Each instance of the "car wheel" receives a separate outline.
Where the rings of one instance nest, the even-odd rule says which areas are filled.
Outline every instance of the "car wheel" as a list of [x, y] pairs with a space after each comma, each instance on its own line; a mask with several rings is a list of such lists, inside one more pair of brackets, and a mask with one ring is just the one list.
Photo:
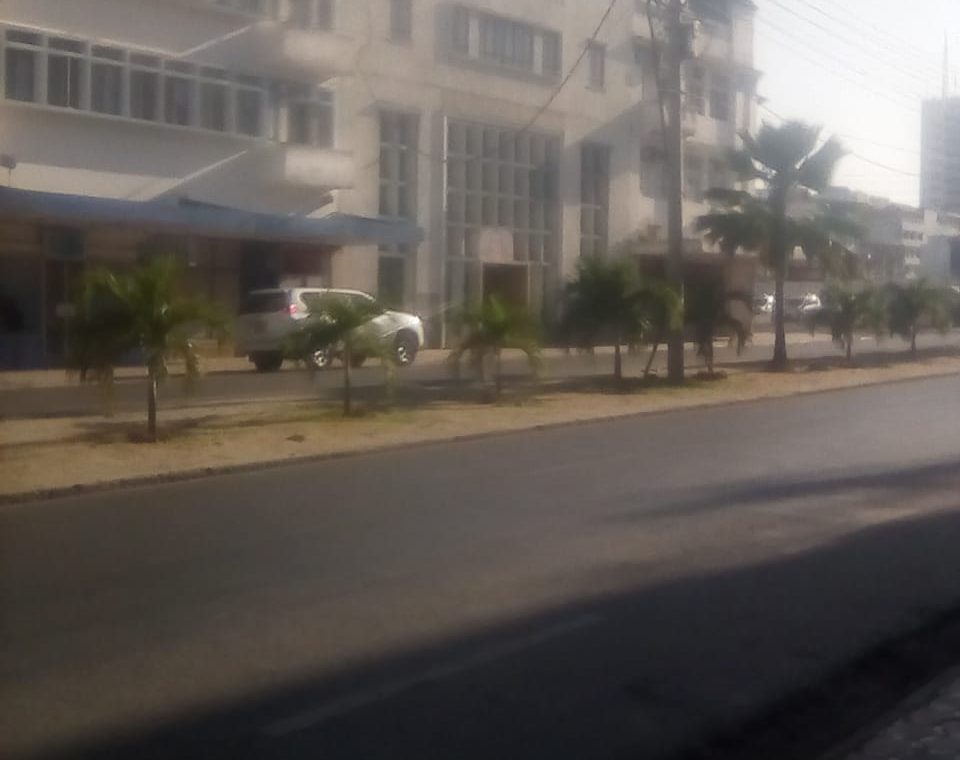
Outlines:
[[319, 369], [327, 369], [332, 363], [333, 357], [331, 349], [328, 347], [314, 350], [309, 356], [309, 360], [314, 368]]
[[415, 336], [409, 333], [401, 333], [398, 337], [396, 342], [395, 351], [396, 360], [399, 366], [403, 367], [411, 365], [415, 360], [419, 347], [418, 342]]
[[264, 373], [275, 372], [279, 370], [283, 363], [283, 356], [279, 353], [265, 353], [261, 354], [256, 354], [251, 356], [251, 360], [256, 368], [257, 372]]

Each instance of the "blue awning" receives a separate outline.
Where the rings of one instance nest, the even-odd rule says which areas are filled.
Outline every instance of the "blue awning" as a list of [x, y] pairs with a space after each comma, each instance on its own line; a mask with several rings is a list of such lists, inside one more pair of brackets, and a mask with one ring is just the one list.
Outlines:
[[106, 225], [136, 227], [159, 233], [184, 234], [215, 238], [315, 244], [336, 247], [348, 245], [399, 245], [420, 243], [423, 233], [413, 222], [334, 213], [323, 217], [285, 216], [252, 212], [196, 202], [133, 201], [23, 190], [14, 188], [0, 188], [0, 217], [82, 227]]

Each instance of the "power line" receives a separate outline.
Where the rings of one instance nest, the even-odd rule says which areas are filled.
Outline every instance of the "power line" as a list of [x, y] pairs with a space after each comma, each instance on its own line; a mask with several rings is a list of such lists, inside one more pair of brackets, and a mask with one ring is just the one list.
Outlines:
[[[919, 107], [915, 101], [921, 100], [923, 96], [917, 92], [897, 91], [883, 91], [869, 85], [871, 77], [869, 73], [861, 69], [854, 68], [847, 63], [824, 51], [808, 46], [808, 50], [785, 45], [790, 50], [819, 68], [841, 77], [860, 88], [864, 89], [902, 108], [919, 112]], [[796, 37], [764, 19], [758, 19], [765, 25], [791, 42], [797, 42]], [[841, 67], [826, 65], [821, 57], [816, 57], [826, 55], [832, 57]], [[850, 72], [859, 76], [859, 79], [852, 77]], [[782, 40], [776, 44], [783, 45]]]
[[[888, 41], [885, 45], [894, 45], [906, 54], [911, 56], [922, 66], [928, 69], [933, 76], [939, 77], [940, 67], [923, 53], [920, 48], [905, 44], [903, 40], [865, 19], [861, 16], [853, 16], [848, 20], [841, 19], [824, 10], [809, 0], [803, 0], [807, 6], [826, 18], [849, 28], [859, 30], [865, 27], [871, 29], [875, 35], [886, 37]], [[833, 5], [834, 9], [845, 11], [850, 15], [848, 9], [841, 5]], [[873, 41], [869, 36], [863, 38], [868, 41]]]
[[[826, 25], [800, 13], [796, 10], [786, 5], [780, 0], [767, 0], [771, 3], [785, 12], [822, 32], [826, 33], [846, 45], [856, 48], [862, 53], [869, 56], [874, 60], [892, 69], [902, 76], [907, 76], [924, 85], [929, 84], [928, 78], [921, 73], [917, 73], [903, 66], [902, 61], [895, 63], [877, 55], [872, 51], [864, 47], [861, 40], [841, 36], [836, 29]], [[815, 11], [821, 10], [807, 2], [803, 4]]]

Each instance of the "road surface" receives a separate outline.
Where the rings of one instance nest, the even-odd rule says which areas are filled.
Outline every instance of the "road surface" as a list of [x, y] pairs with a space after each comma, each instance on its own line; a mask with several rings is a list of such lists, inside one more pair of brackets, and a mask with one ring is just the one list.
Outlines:
[[[171, 378], [161, 389], [160, 406], [167, 409], [188, 406], [203, 406], [258, 401], [313, 399], [319, 396], [339, 394], [343, 377], [337, 368], [311, 375], [288, 366], [284, 372], [259, 374], [251, 370], [212, 373], [205, 376], [187, 393], [178, 378]], [[103, 414], [103, 396], [99, 387], [58, 384], [52, 387], [5, 388], [0, 377], [0, 418], [22, 418]], [[550, 353], [544, 362], [541, 375], [544, 380], [612, 373], [612, 352], [608, 349], [594, 357]], [[443, 352], [429, 352], [413, 366], [399, 372], [399, 383], [416, 388], [450, 380], [451, 374]], [[139, 411], [144, 408], [147, 390], [145, 380], [125, 379], [116, 382], [112, 399], [114, 411]], [[791, 337], [797, 342], [790, 346], [790, 357], [798, 359], [842, 356], [842, 351], [828, 339], [797, 333]], [[771, 359], [771, 335], [758, 336], [758, 345], [749, 347], [739, 356], [733, 348], [718, 349], [717, 362], [762, 362]], [[353, 381], [358, 388], [380, 388], [384, 382], [383, 370], [376, 365], [355, 371]], [[932, 348], [960, 347], [960, 330], [945, 336], [926, 334], [921, 336], [920, 346]], [[645, 352], [625, 357], [625, 373], [640, 376], [648, 359]], [[516, 356], [505, 360], [505, 372], [526, 375], [529, 371], [524, 358]], [[879, 349], [892, 354], [904, 354], [904, 344], [898, 340], [888, 340]], [[857, 352], [876, 351], [878, 346], [872, 338], [864, 337], [859, 343]], [[703, 362], [690, 350], [686, 359], [691, 368], [703, 367]], [[666, 361], [665, 352], [660, 352], [654, 366], [663, 369]], [[58, 379], [66, 376], [56, 373]]]
[[827, 672], [866, 646], [919, 623], [960, 599], [960, 378], [951, 377], [721, 408], [681, 412], [441, 445], [168, 485], [80, 496], [0, 509], [0, 757], [349, 759], [660, 758], [690, 744]]

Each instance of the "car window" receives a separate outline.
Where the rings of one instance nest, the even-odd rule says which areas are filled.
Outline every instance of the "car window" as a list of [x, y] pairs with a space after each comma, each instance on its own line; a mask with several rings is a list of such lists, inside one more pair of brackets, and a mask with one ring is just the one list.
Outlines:
[[323, 300], [327, 296], [323, 293], [319, 292], [308, 292], [306, 293], [302, 293], [300, 297], [301, 302], [311, 311], [317, 311], [321, 308]]
[[256, 292], [248, 294], [243, 300], [240, 311], [241, 314], [265, 314], [285, 311], [288, 305], [287, 294], [285, 291], [270, 291], [268, 292]]

